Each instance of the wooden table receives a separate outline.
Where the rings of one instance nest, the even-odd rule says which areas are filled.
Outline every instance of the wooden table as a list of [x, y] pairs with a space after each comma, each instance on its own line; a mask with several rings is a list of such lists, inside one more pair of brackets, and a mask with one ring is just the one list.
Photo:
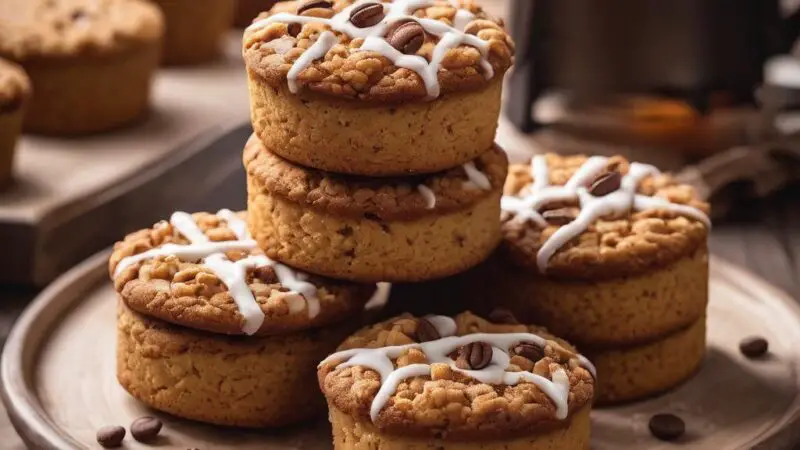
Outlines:
[[[716, 223], [711, 235], [711, 248], [714, 253], [732, 262], [747, 268], [795, 297], [800, 299], [800, 286], [797, 281], [800, 276], [800, 185], [787, 189], [765, 201], [750, 201], [739, 204], [728, 219]], [[35, 289], [20, 287], [0, 287], [0, 343], [4, 341], [14, 321], [28, 303], [37, 293]], [[25, 448], [8, 421], [4, 411], [0, 411], [0, 449], [12, 449], [17, 450]], [[494, 15], [505, 16], [506, 0], [482, 0]], [[523, 143], [525, 138], [516, 135], [517, 142]]]

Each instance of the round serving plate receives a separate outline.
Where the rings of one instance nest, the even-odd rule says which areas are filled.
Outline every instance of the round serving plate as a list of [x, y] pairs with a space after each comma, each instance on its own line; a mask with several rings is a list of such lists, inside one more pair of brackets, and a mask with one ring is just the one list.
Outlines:
[[[22, 316], [8, 339], [2, 361], [2, 396], [14, 426], [30, 447], [51, 449], [96, 448], [95, 431], [108, 423], [126, 425], [143, 414], [157, 414], [166, 423], [158, 444], [159, 448], [235, 449], [330, 449], [329, 427], [324, 418], [311, 425], [275, 430], [257, 431], [221, 428], [175, 418], [149, 410], [128, 396], [115, 380], [115, 293], [107, 277], [107, 252], [102, 252], [68, 272], [41, 294]], [[718, 259], [712, 259], [709, 316], [709, 352], [701, 370], [693, 379], [668, 394], [638, 404], [594, 411], [592, 449], [792, 449], [800, 442], [800, 307], [787, 295], [741, 269]], [[676, 413], [686, 421], [687, 434], [677, 442], [659, 442], [649, 434], [647, 424], [651, 415], [662, 412]], [[770, 354], [764, 359], [748, 360], [738, 352], [738, 342], [750, 334], [764, 336], [770, 341]], [[150, 448], [127, 437], [125, 449]]]

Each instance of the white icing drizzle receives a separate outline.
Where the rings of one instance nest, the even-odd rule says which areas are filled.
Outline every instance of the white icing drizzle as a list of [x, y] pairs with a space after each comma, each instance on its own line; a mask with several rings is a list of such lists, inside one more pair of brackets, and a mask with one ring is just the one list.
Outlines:
[[371, 298], [365, 303], [364, 308], [366, 310], [380, 309], [384, 307], [387, 303], [391, 292], [392, 284], [387, 282], [378, 282], [376, 285], [376, 289]]
[[468, 162], [463, 165], [463, 168], [469, 180], [467, 183], [471, 183], [472, 185], [484, 190], [491, 190], [492, 187], [489, 179], [486, 175], [476, 168], [474, 162]]
[[424, 199], [426, 204], [426, 209], [431, 209], [435, 208], [436, 204], [436, 197], [434, 192], [430, 188], [425, 185], [421, 184], [417, 186], [417, 189]]
[[[477, 48], [481, 54], [480, 65], [486, 79], [494, 78], [494, 71], [487, 58], [489, 47], [489, 43], [474, 35], [463, 33], [466, 26], [475, 19], [475, 14], [461, 8], [457, 1], [451, 0], [450, 4], [457, 9], [453, 27], [435, 19], [419, 18], [411, 15], [415, 10], [436, 5], [436, 0], [399, 0], [383, 4], [385, 16], [380, 22], [371, 27], [361, 28], [355, 26], [350, 20], [350, 12], [361, 4], [371, 0], [358, 0], [329, 19], [297, 15], [288, 13], [279, 13], [256, 22], [247, 28], [247, 32], [257, 30], [277, 22], [302, 24], [313, 23], [327, 24], [333, 30], [357, 38], [365, 39], [362, 46], [354, 51], [370, 51], [378, 53], [390, 60], [394, 65], [414, 71], [423, 79], [429, 100], [438, 97], [441, 93], [438, 73], [447, 51], [463, 44]], [[404, 54], [387, 43], [385, 37], [386, 32], [393, 23], [408, 19], [417, 21], [427, 33], [439, 37], [439, 41], [433, 50], [431, 63], [421, 56]], [[299, 57], [292, 66], [287, 76], [290, 92], [297, 93], [297, 78], [314, 60], [324, 57], [330, 49], [338, 43], [338, 38], [332, 33], [327, 31], [320, 34], [316, 42]]]
[[581, 209], [577, 218], [568, 224], [561, 227], [547, 239], [537, 254], [537, 265], [543, 273], [546, 269], [550, 259], [561, 247], [582, 233], [593, 223], [603, 216], [651, 209], [664, 210], [695, 219], [710, 227], [711, 223], [707, 215], [698, 209], [687, 205], [675, 204], [664, 198], [647, 196], [637, 193], [638, 186], [643, 179], [649, 176], [658, 176], [661, 172], [651, 164], [631, 163], [627, 174], [622, 178], [620, 189], [603, 197], [592, 196], [587, 187], [595, 178], [606, 170], [609, 158], [598, 156], [590, 157], [573, 175], [564, 186], [549, 186], [549, 171], [545, 155], [535, 155], [531, 163], [531, 173], [534, 180], [527, 195], [519, 197], [511, 196], [504, 196], [501, 201], [501, 209], [516, 214], [514, 221], [532, 221], [541, 227], [546, 227], [547, 223], [538, 211], [544, 205], [551, 202], [578, 201]]
[[166, 244], [139, 254], [123, 258], [118, 264], [114, 272], [114, 277], [119, 276], [126, 268], [143, 261], [160, 257], [175, 256], [181, 260], [194, 261], [203, 260], [202, 264], [216, 275], [227, 288], [244, 319], [243, 332], [251, 336], [260, 329], [265, 317], [246, 281], [247, 270], [262, 267], [272, 267], [280, 283], [291, 291], [284, 297], [289, 307], [290, 313], [295, 313], [307, 308], [309, 317], [314, 318], [320, 313], [320, 305], [316, 287], [306, 281], [306, 274], [298, 272], [263, 255], [253, 255], [234, 262], [228, 259], [224, 253], [234, 250], [249, 251], [257, 249], [257, 243], [249, 237], [246, 223], [235, 213], [224, 208], [217, 213], [234, 233], [239, 240], [214, 242], [210, 241], [198, 226], [190, 214], [183, 212], [174, 212], [169, 221], [176, 230], [190, 241], [189, 245]]
[[[516, 385], [523, 381], [534, 384], [555, 403], [557, 419], [565, 419], [568, 415], [569, 381], [567, 373], [561, 367], [552, 373], [552, 380], [529, 372], [505, 372], [510, 363], [510, 357], [507, 352], [510, 347], [521, 342], [530, 342], [542, 347], [546, 346], [546, 340], [538, 335], [527, 333], [513, 333], [495, 334], [479, 333], [463, 336], [454, 336], [457, 327], [454, 319], [444, 316], [427, 316], [426, 318], [437, 330], [442, 338], [435, 341], [370, 349], [363, 348], [341, 351], [327, 357], [320, 365], [344, 361], [338, 367], [362, 366], [373, 370], [381, 376], [382, 384], [371, 405], [370, 413], [373, 422], [401, 382], [409, 378], [430, 375], [431, 364], [440, 363], [447, 364], [452, 370], [460, 372], [480, 382], [493, 385]], [[448, 355], [462, 346], [478, 341], [487, 342], [493, 347], [491, 364], [480, 370], [462, 370], [455, 366], [455, 362]], [[430, 364], [414, 364], [396, 369], [392, 361], [411, 348], [416, 348], [425, 353]], [[579, 356], [579, 363], [595, 376], [595, 368], [585, 357]]]

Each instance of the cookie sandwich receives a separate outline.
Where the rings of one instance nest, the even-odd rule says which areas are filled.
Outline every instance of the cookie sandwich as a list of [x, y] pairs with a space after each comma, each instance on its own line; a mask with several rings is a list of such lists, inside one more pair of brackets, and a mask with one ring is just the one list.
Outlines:
[[200, 213], [193, 215], [177, 212], [168, 220], [131, 234], [115, 246], [108, 266], [119, 298], [117, 362], [117, 376], [120, 383], [133, 397], [154, 408], [182, 417], [215, 424], [245, 427], [279, 426], [308, 419], [325, 408], [322, 400], [313, 387], [317, 363], [328, 354], [355, 328], [354, 321], [375, 290], [374, 285], [360, 285], [311, 276], [269, 259], [247, 234], [244, 214], [223, 210], [216, 214]]
[[706, 310], [708, 299], [708, 204], [700, 200], [692, 188], [651, 166], [617, 158], [549, 155], [536, 155], [530, 164], [512, 165], [502, 201], [504, 239], [496, 258], [494, 283], [501, 292], [496, 296], [523, 321], [534, 321], [571, 341], [598, 366], [597, 401], [604, 404], [640, 399], [669, 389], [690, 377], [698, 368], [705, 354]]

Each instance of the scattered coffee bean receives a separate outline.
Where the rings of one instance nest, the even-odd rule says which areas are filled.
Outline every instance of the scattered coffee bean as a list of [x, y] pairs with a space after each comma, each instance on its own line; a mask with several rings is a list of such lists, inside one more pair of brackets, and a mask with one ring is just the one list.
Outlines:
[[415, 54], [422, 46], [425, 40], [425, 30], [420, 24], [415, 21], [408, 21], [392, 29], [390, 34], [387, 35], [387, 42], [402, 53], [407, 54]]
[[559, 209], [549, 210], [542, 212], [542, 217], [549, 223], [555, 225], [562, 226], [568, 224], [573, 221], [576, 217], [576, 215], [572, 209], [568, 208], [561, 208]]
[[302, 14], [311, 10], [319, 8], [326, 9], [332, 9], [333, 5], [332, 1], [324, 0], [308, 0], [300, 5], [297, 10], [297, 15], [304, 15]]
[[288, 31], [289, 35], [293, 37], [297, 37], [300, 33], [302, 30], [302, 25], [298, 23], [292, 23], [288, 25]]
[[768, 342], [766, 339], [759, 337], [749, 337], [742, 340], [739, 345], [739, 348], [742, 354], [751, 359], [762, 357], [768, 352]]
[[649, 428], [652, 435], [657, 438], [664, 441], [671, 441], [676, 439], [685, 433], [685, 422], [679, 417], [672, 414], [656, 414], [651, 419], [649, 423]]
[[101, 428], [97, 431], [96, 438], [98, 444], [105, 448], [115, 448], [121, 446], [121, 445], [126, 433], [125, 427], [113, 425], [115, 426], [106, 426]]
[[366, 28], [371, 27], [379, 23], [385, 16], [383, 5], [378, 3], [364, 3], [354, 8], [350, 14], [350, 20], [357, 28]]
[[137, 419], [130, 425], [130, 430], [132, 435], [137, 441], [146, 443], [154, 440], [158, 435], [162, 427], [162, 422], [157, 418], [149, 416], [145, 416]]
[[491, 322], [498, 324], [518, 324], [519, 322], [510, 310], [503, 308], [495, 308], [489, 315], [488, 317]]
[[456, 363], [457, 367], [463, 370], [480, 370], [486, 367], [491, 363], [493, 352], [492, 346], [486, 342], [474, 342], [463, 346], [459, 349], [458, 356]]
[[592, 184], [590, 190], [591, 195], [598, 197], [605, 196], [620, 189], [622, 176], [618, 171], [610, 171], [598, 176]]
[[426, 342], [437, 340], [441, 338], [440, 334], [432, 323], [424, 318], [420, 318], [417, 323], [416, 333], [416, 340], [421, 343]]
[[512, 352], [513, 355], [517, 355], [525, 358], [535, 363], [541, 359], [545, 357], [544, 349], [537, 345], [532, 343], [526, 342], [521, 343], [513, 347]]

